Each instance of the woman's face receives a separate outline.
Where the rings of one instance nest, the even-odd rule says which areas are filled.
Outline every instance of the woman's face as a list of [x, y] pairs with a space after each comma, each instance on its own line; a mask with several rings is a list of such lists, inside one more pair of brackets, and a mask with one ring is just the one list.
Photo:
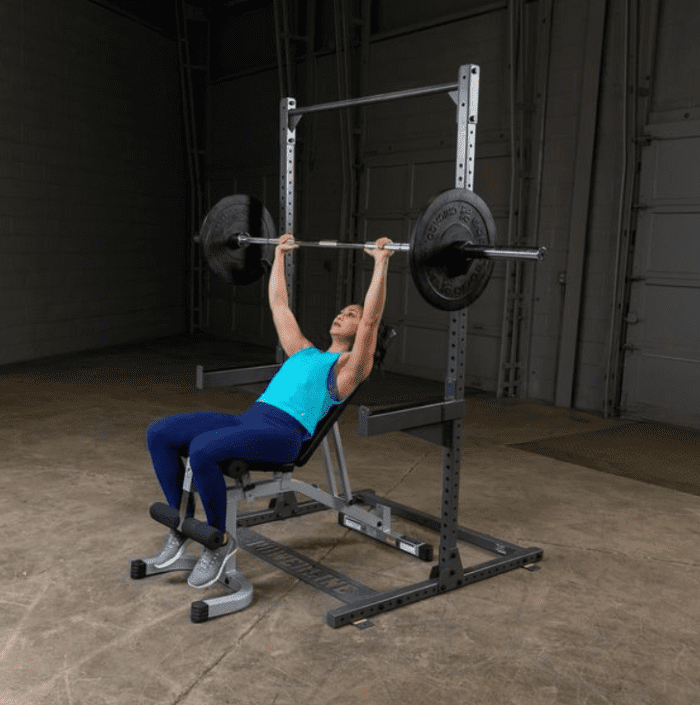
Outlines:
[[330, 331], [331, 336], [345, 338], [355, 335], [362, 317], [362, 307], [358, 305], [351, 305], [346, 307], [338, 314], [334, 320]]

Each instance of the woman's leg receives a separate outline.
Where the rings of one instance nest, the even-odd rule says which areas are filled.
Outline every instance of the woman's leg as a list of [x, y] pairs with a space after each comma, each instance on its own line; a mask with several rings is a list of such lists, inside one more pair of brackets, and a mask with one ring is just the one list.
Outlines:
[[219, 462], [231, 458], [240, 458], [254, 462], [287, 463], [292, 462], [298, 457], [305, 432], [293, 419], [275, 409], [263, 409], [264, 405], [255, 405], [237, 419], [237, 424], [199, 434], [189, 445], [189, 456], [198, 492], [205, 510], [208, 524], [222, 531], [226, 532], [226, 488]]
[[[208, 412], [194, 412], [169, 417], [155, 422], [147, 429], [147, 445], [153, 461], [154, 468], [167, 502], [173, 508], [179, 510], [184, 476], [184, 468], [180, 460], [181, 457], [189, 455], [189, 448], [192, 440], [203, 433], [222, 427], [231, 428], [239, 424], [238, 415]], [[193, 504], [188, 510], [188, 516], [193, 516]], [[195, 481], [198, 491], [200, 486]]]

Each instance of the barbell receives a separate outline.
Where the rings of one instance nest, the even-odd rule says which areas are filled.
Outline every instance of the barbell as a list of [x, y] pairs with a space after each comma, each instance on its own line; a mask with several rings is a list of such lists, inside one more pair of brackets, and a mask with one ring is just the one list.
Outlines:
[[[444, 310], [457, 310], [467, 307], [479, 297], [488, 283], [496, 259], [542, 260], [546, 254], [545, 247], [500, 247], [495, 244], [496, 229], [493, 217], [484, 201], [468, 189], [459, 188], [444, 191], [432, 200], [419, 216], [412, 231], [410, 242], [387, 245], [385, 249], [408, 254], [414, 283], [425, 300], [434, 307]], [[196, 241], [200, 242], [206, 259], [213, 272], [226, 282], [241, 285], [249, 284], [260, 278], [272, 265], [275, 247], [279, 245], [271, 215], [258, 200], [248, 195], [235, 195], [222, 198], [206, 216]], [[375, 243], [349, 243], [330, 240], [312, 241], [294, 240], [301, 247], [356, 249], [374, 249]]]
[[[469, 258], [498, 259], [525, 259], [542, 260], [546, 252], [546, 248], [513, 248], [500, 246], [490, 247], [475, 246], [468, 243], [459, 243], [454, 245], [455, 250], [461, 251]], [[364, 243], [348, 243], [330, 240], [312, 241], [298, 241], [294, 240], [294, 244], [305, 247], [352, 249], [377, 249], [376, 243], [371, 241]], [[246, 244], [280, 244], [277, 239], [251, 237], [248, 233], [236, 233], [229, 241], [229, 246], [234, 248]], [[393, 243], [384, 246], [383, 249], [394, 252], [411, 252], [411, 243]]]

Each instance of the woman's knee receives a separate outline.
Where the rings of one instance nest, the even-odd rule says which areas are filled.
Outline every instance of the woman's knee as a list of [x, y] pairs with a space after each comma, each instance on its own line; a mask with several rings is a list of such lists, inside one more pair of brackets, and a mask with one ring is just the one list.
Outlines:
[[181, 434], [177, 432], [178, 424], [177, 417], [167, 417], [156, 421], [149, 426], [146, 432], [147, 447], [151, 450], [173, 448], [179, 445], [178, 440]]
[[158, 439], [164, 435], [166, 424], [166, 419], [161, 419], [151, 424], [148, 428], [146, 432], [147, 445], [151, 447], [153, 443], [157, 443]]

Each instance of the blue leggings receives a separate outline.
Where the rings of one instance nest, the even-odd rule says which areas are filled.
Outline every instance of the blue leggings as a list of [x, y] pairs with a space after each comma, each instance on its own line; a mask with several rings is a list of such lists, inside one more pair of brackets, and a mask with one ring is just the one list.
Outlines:
[[[298, 457], [302, 443], [311, 437], [306, 428], [290, 415], [268, 404], [256, 402], [242, 415], [208, 412], [195, 412], [173, 416], [157, 421], [147, 429], [147, 443], [156, 474], [168, 503], [171, 507], [179, 510], [184, 476], [184, 468], [179, 458], [189, 456], [195, 484], [205, 511], [208, 525], [226, 532], [226, 488], [219, 462], [231, 458], [240, 458], [254, 462], [291, 463]], [[189, 506], [188, 516], [193, 516], [193, 507]]]

